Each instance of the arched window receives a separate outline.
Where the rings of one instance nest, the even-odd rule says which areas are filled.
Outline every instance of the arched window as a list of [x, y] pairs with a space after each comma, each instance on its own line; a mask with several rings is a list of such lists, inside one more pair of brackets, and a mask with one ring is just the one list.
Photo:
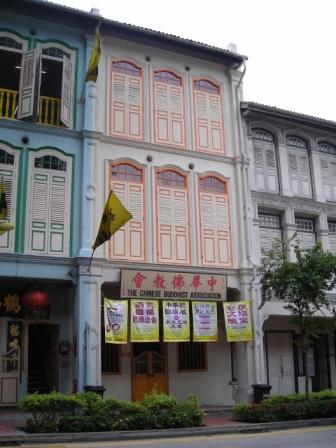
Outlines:
[[128, 61], [112, 61], [111, 70], [111, 84], [110, 133], [116, 136], [138, 140], [143, 138], [143, 81], [142, 68]]
[[297, 196], [308, 197], [312, 196], [311, 188], [310, 169], [309, 164], [308, 149], [307, 142], [299, 136], [293, 135], [286, 135], [286, 144], [288, 153], [289, 173], [290, 173], [291, 187], [293, 194]]
[[54, 150], [44, 150], [37, 153], [31, 153], [29, 161], [29, 173], [31, 173], [31, 179], [28, 186], [29, 210], [27, 216], [29, 231], [27, 239], [27, 248], [28, 252], [36, 254], [43, 254], [57, 256], [64, 256], [69, 255], [71, 196], [71, 174], [72, 158], [64, 155]]
[[254, 158], [255, 172], [256, 186], [259, 191], [264, 191], [272, 193], [278, 193], [278, 179], [276, 155], [274, 139], [273, 135], [267, 130], [259, 128], [252, 129], [253, 146]]
[[154, 135], [154, 141], [158, 143], [183, 147], [185, 146], [185, 126], [183, 85], [182, 78], [167, 70], [154, 71], [154, 122], [155, 126]]
[[174, 170], [168, 169], [166, 170], [160, 170], [157, 174], [157, 220], [158, 226], [157, 231], [158, 239], [157, 243], [158, 261], [161, 262], [184, 264], [189, 264], [190, 260], [189, 247], [190, 247], [189, 224], [189, 215], [188, 198], [187, 181], [186, 176]]
[[336, 202], [336, 157], [335, 159], [336, 151], [336, 147], [328, 142], [319, 142], [317, 146], [320, 152], [321, 176], [323, 184], [324, 194], [326, 200]]
[[227, 266], [231, 265], [231, 251], [228, 198], [226, 182], [214, 176], [206, 176], [199, 179], [200, 195], [200, 203], [201, 225], [200, 229], [202, 254], [202, 265]]
[[[4, 188], [7, 206], [7, 212], [5, 219], [15, 225], [16, 213], [16, 200], [17, 190], [18, 168], [18, 160], [19, 152], [14, 150], [7, 146], [1, 144], [0, 151], [0, 183]], [[13, 230], [0, 235], [0, 252], [14, 252], [15, 235], [16, 229]]]
[[197, 79], [193, 81], [193, 91], [195, 128], [196, 146], [198, 150], [215, 152], [219, 154], [224, 154], [224, 130], [222, 108], [222, 100], [220, 87], [207, 79]]
[[132, 219], [128, 222], [114, 234], [111, 240], [110, 251], [110, 257], [114, 258], [137, 261], [145, 261], [145, 238], [144, 231], [145, 227], [144, 202], [144, 172], [141, 167], [128, 163], [120, 162], [112, 164], [110, 168], [111, 176], [111, 187], [122, 203], [133, 215]]

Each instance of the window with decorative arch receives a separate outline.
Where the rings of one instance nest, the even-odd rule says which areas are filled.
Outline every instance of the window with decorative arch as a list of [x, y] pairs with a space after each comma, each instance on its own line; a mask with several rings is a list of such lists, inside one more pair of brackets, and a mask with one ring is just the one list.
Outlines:
[[222, 106], [222, 102], [221, 89], [219, 85], [207, 79], [194, 79], [193, 82], [194, 119], [194, 123], [196, 146], [197, 150], [206, 151], [211, 151], [220, 154], [224, 154], [224, 128]]
[[200, 213], [201, 217], [200, 224], [201, 244], [202, 264], [216, 266], [231, 266], [231, 247], [230, 220], [228, 196], [228, 189], [227, 182], [219, 177], [213, 175], [199, 176], [199, 189]]
[[156, 209], [157, 221], [157, 261], [165, 263], [190, 264], [189, 208], [187, 175], [175, 169], [168, 168], [158, 170], [156, 176], [157, 205]]
[[182, 77], [168, 70], [163, 69], [161, 70], [154, 70], [153, 76], [154, 86], [154, 142], [181, 147], [185, 147], [186, 143], [185, 138], [185, 117], [184, 94], [184, 83]]
[[[19, 161], [19, 151], [15, 150], [4, 144], [0, 144], [0, 185], [4, 190], [7, 206], [7, 213], [2, 208], [2, 215], [0, 220], [8, 220], [10, 223], [15, 225], [17, 202], [16, 203], [17, 193], [18, 167]], [[0, 235], [0, 252], [14, 252], [15, 240], [15, 234], [16, 230], [15, 229]]]
[[308, 151], [308, 146], [306, 141], [302, 138], [296, 135], [288, 134], [286, 137], [286, 143], [288, 156], [289, 172], [291, 185], [291, 189], [294, 195], [305, 197], [312, 197], [311, 180]]
[[0, 31], [0, 54], [4, 69], [0, 72], [0, 92], [2, 100], [0, 104], [0, 118], [18, 119], [29, 118], [31, 121], [49, 125], [70, 127], [72, 123], [73, 85], [73, 79], [75, 52], [57, 43], [39, 43], [36, 49], [28, 51], [27, 40], [20, 38], [14, 34]]
[[110, 91], [110, 134], [115, 136], [139, 140], [143, 139], [143, 68], [132, 62], [123, 60], [111, 60]]
[[323, 185], [324, 196], [327, 201], [335, 202], [336, 200], [336, 146], [326, 141], [323, 141], [318, 143], [317, 147], [320, 153], [321, 177]]
[[112, 236], [110, 246], [109, 256], [112, 258], [123, 259], [133, 261], [145, 261], [145, 217], [144, 212], [145, 208], [144, 171], [142, 167], [134, 163], [129, 162], [119, 161], [110, 165], [110, 187], [115, 193], [123, 204], [133, 215], [132, 219], [129, 221]]
[[254, 164], [255, 172], [256, 186], [259, 191], [264, 191], [272, 193], [279, 193], [277, 164], [275, 146], [275, 140], [273, 134], [267, 130], [262, 128], [253, 128], [251, 134], [252, 134], [253, 144]]
[[66, 156], [62, 153], [56, 150], [50, 150], [46, 149], [36, 152], [31, 152], [29, 156], [29, 173], [31, 173], [31, 179], [28, 183], [28, 191], [27, 196], [29, 199], [29, 210], [27, 210], [26, 231], [26, 251], [35, 254], [42, 254], [56, 256], [69, 256], [70, 252], [70, 230], [71, 212], [72, 160], [72, 156]]

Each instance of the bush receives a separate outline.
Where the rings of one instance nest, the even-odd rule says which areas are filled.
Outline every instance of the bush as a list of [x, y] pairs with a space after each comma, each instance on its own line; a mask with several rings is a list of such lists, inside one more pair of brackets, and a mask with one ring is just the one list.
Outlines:
[[250, 405], [244, 404], [238, 404], [233, 407], [233, 415], [236, 420], [253, 423], [277, 421], [331, 417], [336, 417], [336, 394], [332, 391], [324, 391], [310, 394], [307, 400], [303, 394], [294, 394], [286, 396], [274, 396], [261, 402], [263, 403]]
[[64, 395], [57, 393], [39, 395], [35, 394], [27, 395], [22, 399], [21, 407], [24, 411], [32, 412], [32, 418], [26, 419], [26, 431], [38, 433], [51, 432], [80, 432], [122, 430], [155, 429], [200, 426], [202, 422], [203, 413], [200, 408], [196, 397], [191, 396], [183, 403], [179, 403], [174, 397], [161, 393], [154, 392], [145, 396], [142, 402], [133, 403], [125, 400], [120, 400], [114, 397], [110, 397], [104, 401], [96, 394], [91, 392], [74, 395]]

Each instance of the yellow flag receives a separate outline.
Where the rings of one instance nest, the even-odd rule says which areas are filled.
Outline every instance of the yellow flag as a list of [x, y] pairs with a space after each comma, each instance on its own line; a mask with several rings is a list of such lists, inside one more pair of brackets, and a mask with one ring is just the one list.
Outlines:
[[113, 191], [111, 191], [108, 199], [105, 206], [99, 229], [97, 236], [92, 248], [94, 250], [106, 241], [108, 241], [114, 233], [128, 221], [133, 217], [131, 213], [125, 208]]
[[6, 202], [5, 186], [3, 178], [1, 178], [0, 183], [0, 220], [5, 220], [7, 216], [8, 211], [7, 200]]
[[90, 58], [89, 64], [86, 75], [85, 81], [91, 81], [95, 82], [97, 81], [98, 73], [98, 67], [101, 53], [100, 36], [99, 27], [100, 29], [100, 23], [96, 28], [94, 41], [92, 51]]

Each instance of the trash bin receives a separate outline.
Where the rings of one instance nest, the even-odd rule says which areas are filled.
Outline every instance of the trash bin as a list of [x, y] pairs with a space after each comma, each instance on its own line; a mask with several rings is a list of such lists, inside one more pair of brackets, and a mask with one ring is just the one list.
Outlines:
[[270, 391], [272, 387], [271, 385], [267, 384], [254, 384], [252, 385], [254, 392], [254, 403], [261, 403], [263, 399], [271, 397], [270, 396]]
[[104, 386], [100, 386], [88, 385], [86, 386], [84, 386], [84, 391], [87, 392], [92, 392], [96, 393], [101, 396], [102, 400], [103, 400], [104, 393], [106, 389]]

